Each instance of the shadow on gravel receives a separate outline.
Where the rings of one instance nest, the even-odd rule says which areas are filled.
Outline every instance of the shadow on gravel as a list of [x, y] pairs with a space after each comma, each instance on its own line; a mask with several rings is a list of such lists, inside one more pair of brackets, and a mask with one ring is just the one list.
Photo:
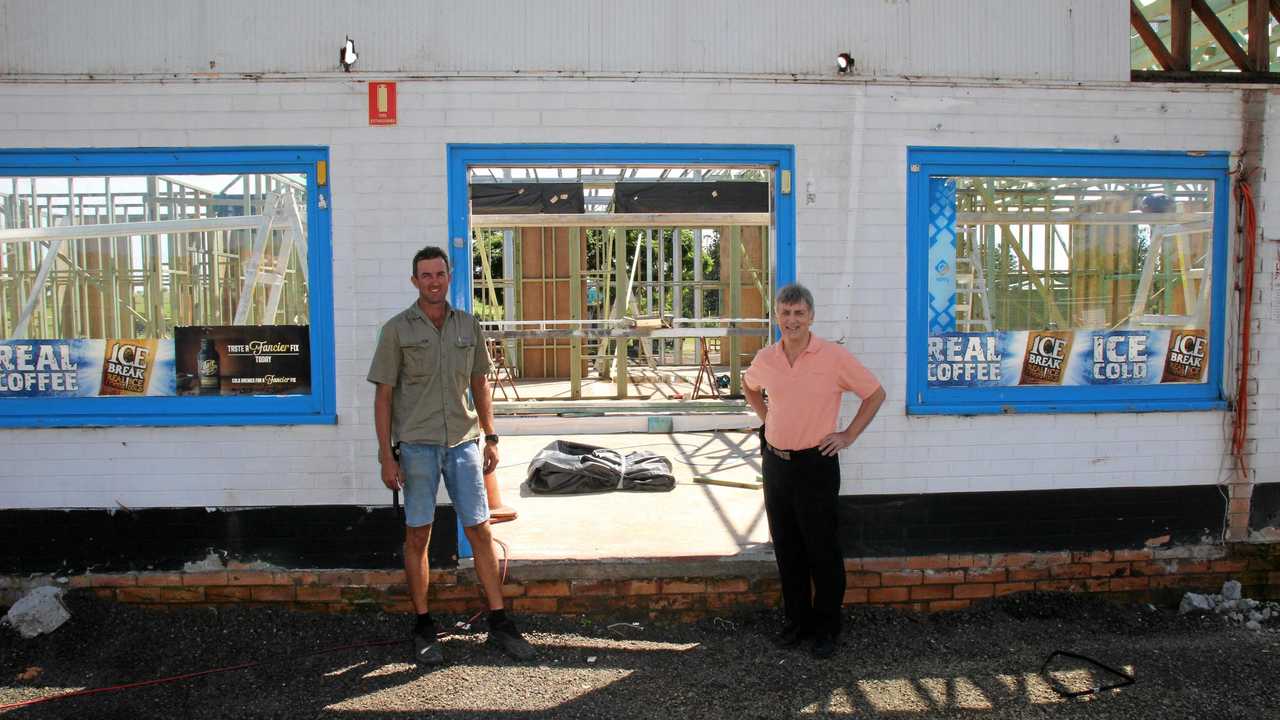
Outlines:
[[[73, 619], [53, 634], [28, 641], [0, 629], [0, 705], [77, 688], [110, 686], [261, 660], [256, 667], [106, 694], [52, 702], [16, 710], [5, 717], [150, 717], [461, 718], [588, 718], [957, 717], [1012, 718], [1042, 715], [1089, 718], [1265, 717], [1280, 705], [1280, 689], [1259, 679], [1280, 675], [1280, 649], [1274, 629], [1252, 634], [1224, 626], [1219, 618], [1186, 616], [1148, 606], [1119, 605], [1093, 596], [1033, 593], [984, 602], [966, 611], [920, 616], [877, 607], [850, 607], [842, 646], [831, 660], [816, 661], [804, 650], [779, 650], [770, 643], [781, 617], [774, 611], [709, 619], [692, 624], [605, 622], [587, 618], [525, 617], [520, 623], [541, 654], [535, 663], [517, 664], [486, 645], [482, 629], [446, 639], [447, 665], [427, 672], [408, 663], [407, 617], [372, 612], [325, 616], [259, 606], [161, 611], [107, 603], [82, 593], [68, 596]], [[1058, 694], [1113, 683], [1115, 678], [1079, 660], [1059, 659], [1045, 676], [1038, 669], [1053, 650], [1069, 650], [1137, 675], [1137, 685], [1073, 700]], [[385, 640], [395, 644], [311, 655], [321, 649]]]

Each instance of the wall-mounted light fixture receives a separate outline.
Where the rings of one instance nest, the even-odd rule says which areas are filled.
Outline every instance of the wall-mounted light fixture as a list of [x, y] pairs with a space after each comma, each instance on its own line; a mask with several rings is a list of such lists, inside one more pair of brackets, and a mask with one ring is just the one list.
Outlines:
[[836, 68], [838, 73], [845, 74], [851, 72], [855, 62], [850, 53], [846, 52], [841, 52], [836, 58]]
[[340, 50], [339, 57], [339, 63], [344, 72], [350, 72], [352, 67], [356, 62], [358, 58], [355, 48], [355, 42], [347, 35], [345, 42]]

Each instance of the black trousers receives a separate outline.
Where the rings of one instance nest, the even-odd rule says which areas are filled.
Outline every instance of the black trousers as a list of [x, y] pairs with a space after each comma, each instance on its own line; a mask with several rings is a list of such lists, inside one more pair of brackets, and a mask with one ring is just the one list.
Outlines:
[[766, 513], [780, 576], [784, 610], [788, 622], [797, 624], [810, 632], [838, 634], [841, 628], [841, 609], [846, 586], [843, 557], [839, 544], [837, 505], [840, 483], [838, 456], [823, 457], [817, 449], [791, 451], [787, 460], [762, 442], [764, 500]]

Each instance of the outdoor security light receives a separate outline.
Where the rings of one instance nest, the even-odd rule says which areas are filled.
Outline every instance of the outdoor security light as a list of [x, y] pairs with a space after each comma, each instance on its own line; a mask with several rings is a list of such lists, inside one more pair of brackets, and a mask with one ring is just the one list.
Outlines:
[[836, 59], [836, 66], [838, 73], [843, 74], [849, 73], [852, 69], [855, 62], [850, 53], [844, 52], [838, 55]]
[[358, 56], [355, 50], [355, 42], [347, 35], [344, 45], [340, 50], [340, 58], [339, 62], [344, 72], [350, 72], [352, 66], [356, 63]]

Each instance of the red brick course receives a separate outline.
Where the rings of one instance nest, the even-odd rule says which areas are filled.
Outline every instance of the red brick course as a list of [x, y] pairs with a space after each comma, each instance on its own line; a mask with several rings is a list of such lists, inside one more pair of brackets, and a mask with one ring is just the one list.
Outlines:
[[874, 588], [868, 591], [868, 601], [875, 604], [882, 603], [902, 602], [909, 599], [909, 587], [891, 587], [889, 588]]
[[953, 588], [949, 585], [923, 585], [910, 588], [910, 599], [914, 601], [917, 600], [933, 600], [952, 599], [953, 595]]
[[979, 583], [977, 584], [970, 584], [958, 585], [954, 587], [954, 597], [957, 599], [968, 599], [992, 597], [994, 593], [994, 585], [987, 583]]
[[[845, 604], [880, 604], [913, 611], [938, 611], [965, 608], [973, 601], [1033, 590], [1106, 593], [1131, 598], [1169, 599], [1169, 593], [1186, 589], [1216, 591], [1226, 579], [1239, 578], [1252, 598], [1280, 599], [1280, 548], [1254, 545], [1175, 547], [1068, 552], [964, 554], [847, 559]], [[412, 612], [402, 570], [263, 570], [240, 567], [222, 571], [91, 574], [69, 577], [64, 583], [75, 591], [142, 606], [241, 604], [253, 606], [288, 606], [327, 613], [369, 606], [388, 612]], [[780, 583], [772, 570], [758, 569], [744, 575], [663, 578], [638, 576], [601, 580], [565, 578], [522, 581], [509, 576], [502, 589], [510, 607], [517, 613], [612, 615], [622, 611], [679, 619], [780, 605]], [[431, 573], [428, 598], [433, 612], [467, 614], [480, 610], [484, 603], [472, 570], [436, 570]], [[0, 592], [17, 593], [39, 582], [26, 577], [0, 575]], [[644, 564], [635, 564], [636, 573], [643, 573]]]
[[923, 574], [923, 582], [925, 585], [946, 584], [954, 584], [964, 582], [965, 572], [959, 569], [952, 569], [948, 570], [926, 570]]
[[922, 584], [922, 573], [918, 570], [907, 570], [903, 571], [890, 571], [881, 573], [881, 584], [885, 586], [905, 586], [918, 585]]

